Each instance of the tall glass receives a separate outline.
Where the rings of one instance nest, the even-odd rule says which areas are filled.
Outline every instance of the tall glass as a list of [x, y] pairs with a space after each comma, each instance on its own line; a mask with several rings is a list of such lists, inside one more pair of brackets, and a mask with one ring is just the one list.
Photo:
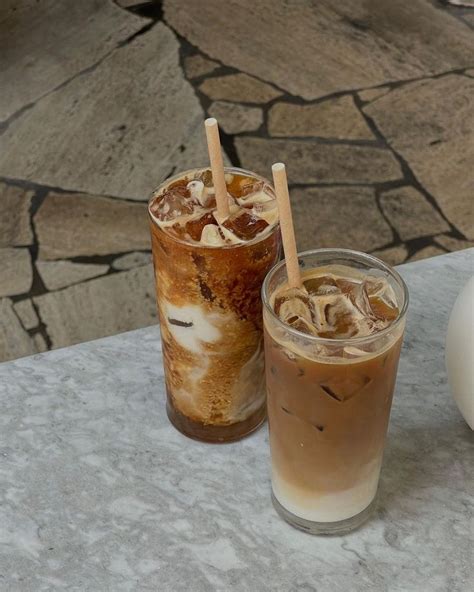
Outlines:
[[314, 534], [331, 534], [347, 532], [359, 526], [368, 518], [374, 505], [405, 323], [408, 295], [405, 283], [397, 272], [373, 256], [344, 249], [321, 249], [300, 253], [299, 258], [302, 273], [323, 266], [342, 265], [357, 269], [367, 275], [386, 278], [395, 293], [399, 314], [390, 326], [369, 336], [344, 339], [328, 339], [305, 334], [283, 323], [273, 310], [271, 304], [272, 294], [287, 281], [285, 262], [278, 263], [269, 273], [262, 288], [264, 309], [265, 353], [272, 475], [272, 499], [277, 512], [292, 525]]
[[[256, 429], [266, 418], [262, 322], [261, 287], [268, 270], [278, 261], [280, 252], [280, 236], [278, 224], [268, 233], [242, 244], [214, 246], [191, 243], [171, 235], [161, 228], [150, 214], [153, 257], [167, 396], [167, 412], [170, 420], [176, 428], [189, 437], [210, 442], [225, 442], [239, 439]], [[196, 169], [184, 172], [168, 180], [155, 191], [153, 198], [172, 185], [200, 174], [205, 169]], [[255, 181], [264, 181], [272, 192], [269, 182], [254, 173], [237, 168], [225, 168], [226, 175], [246, 176]]]

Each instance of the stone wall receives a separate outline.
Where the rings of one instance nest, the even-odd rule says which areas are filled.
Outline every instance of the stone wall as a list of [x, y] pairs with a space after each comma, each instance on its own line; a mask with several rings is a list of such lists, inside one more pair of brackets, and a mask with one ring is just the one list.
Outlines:
[[178, 0], [144, 2], [101, 0], [58, 0], [42, 5], [25, 0], [0, 6], [0, 33], [8, 48], [0, 59], [0, 361], [156, 323], [146, 201], [152, 189], [173, 172], [208, 162], [202, 123], [207, 115], [219, 119], [227, 161], [268, 175], [272, 161], [287, 162], [299, 249], [335, 245], [370, 251], [393, 265], [474, 245], [473, 178], [474, 146], [474, 19], [467, 9], [451, 9], [423, 0], [385, 0], [370, 4], [357, 0], [332, 1], [283, 3], [228, 0], [225, 12], [217, 0], [184, 4]]

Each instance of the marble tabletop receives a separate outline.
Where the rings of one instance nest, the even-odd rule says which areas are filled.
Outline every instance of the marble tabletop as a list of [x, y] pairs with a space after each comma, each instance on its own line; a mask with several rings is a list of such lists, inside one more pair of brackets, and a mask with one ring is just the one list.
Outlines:
[[0, 365], [0, 590], [7, 592], [78, 591], [162, 591], [409, 592], [463, 592], [472, 589], [473, 435], [454, 406], [446, 382], [443, 352], [447, 318], [457, 293], [474, 270], [474, 249], [401, 266], [400, 270], [409, 285], [411, 302], [382, 475], [376, 516], [361, 529], [343, 537], [314, 537], [294, 529], [279, 519], [270, 503], [268, 435], [266, 426], [244, 441], [227, 445], [208, 445], [190, 441], [173, 429], [167, 421], [158, 327], [152, 327]]

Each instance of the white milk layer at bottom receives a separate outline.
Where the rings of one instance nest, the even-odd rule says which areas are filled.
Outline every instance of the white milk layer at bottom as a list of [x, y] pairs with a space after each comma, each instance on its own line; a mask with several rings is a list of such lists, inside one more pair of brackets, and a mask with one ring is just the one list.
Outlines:
[[381, 458], [372, 464], [370, 470], [364, 471], [364, 479], [359, 481], [351, 489], [324, 492], [320, 491], [312, 491], [295, 486], [289, 483], [281, 477], [276, 469], [272, 466], [272, 486], [274, 495], [280, 504], [291, 513], [303, 519], [314, 522], [338, 522], [355, 516], [367, 508], [376, 495], [381, 463]]

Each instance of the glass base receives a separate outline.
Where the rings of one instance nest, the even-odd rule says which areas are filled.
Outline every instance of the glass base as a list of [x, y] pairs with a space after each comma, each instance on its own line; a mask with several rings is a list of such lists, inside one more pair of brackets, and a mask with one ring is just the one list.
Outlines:
[[196, 440], [211, 443], [224, 443], [231, 442], [242, 439], [256, 430], [262, 425], [266, 418], [266, 406], [265, 404], [259, 409], [246, 419], [238, 423], [226, 425], [213, 425], [195, 421], [184, 415], [175, 409], [168, 401], [166, 406], [168, 418], [176, 429], [186, 436]]
[[335, 522], [315, 522], [304, 519], [295, 515], [284, 508], [276, 498], [272, 490], [272, 503], [279, 516], [292, 526], [313, 535], [342, 535], [350, 532], [358, 528], [370, 518], [375, 508], [376, 502], [376, 498], [360, 513], [347, 519]]

